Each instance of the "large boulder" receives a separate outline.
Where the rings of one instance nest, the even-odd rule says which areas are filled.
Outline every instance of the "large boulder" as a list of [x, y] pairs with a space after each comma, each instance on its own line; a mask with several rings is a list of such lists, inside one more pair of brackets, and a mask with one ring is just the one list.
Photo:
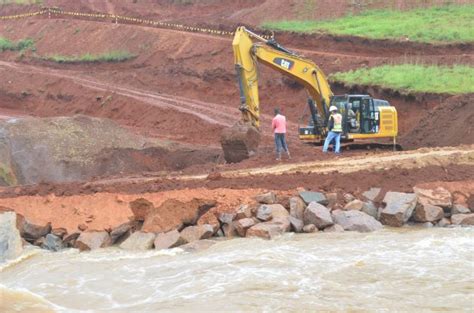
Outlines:
[[451, 221], [453, 225], [474, 225], [474, 213], [469, 213], [471, 214], [456, 214], [451, 216]]
[[247, 230], [251, 227], [255, 225], [255, 221], [251, 218], [246, 218], [236, 221], [234, 224], [235, 229], [237, 232], [241, 237], [245, 237], [246, 235]]
[[28, 241], [32, 242], [38, 239], [47, 235], [52, 230], [51, 223], [47, 223], [46, 225], [37, 225], [30, 222], [26, 219], [25, 218], [21, 230], [20, 228], [20, 232], [23, 238]]
[[410, 219], [416, 206], [417, 202], [417, 194], [412, 193], [388, 192], [385, 196], [383, 200], [386, 206], [382, 210], [380, 214], [380, 220], [383, 224], [395, 227], [400, 227]]
[[277, 197], [275, 193], [273, 192], [269, 192], [261, 194], [260, 194], [255, 197], [256, 201], [262, 204], [273, 204], [277, 202]]
[[146, 217], [141, 231], [157, 233], [167, 232], [176, 229], [182, 229], [186, 225], [195, 225], [200, 217], [206, 213], [211, 208], [215, 206], [216, 202], [212, 200], [194, 199], [188, 202], [183, 202], [173, 199], [165, 201], [161, 206], [154, 208]]
[[264, 222], [266, 223], [260, 223], [255, 225], [248, 229], [246, 233], [246, 237], [257, 237], [267, 239], [272, 239], [283, 234], [286, 230], [280, 223], [268, 222]]
[[458, 204], [454, 204], [451, 210], [451, 214], [469, 214], [471, 213], [470, 209], [465, 206]]
[[112, 243], [110, 236], [107, 232], [103, 231], [96, 231], [92, 232], [82, 232], [75, 242], [74, 247], [79, 249], [81, 251], [93, 250], [110, 246]]
[[379, 219], [379, 211], [378, 209], [373, 202], [369, 201], [364, 203], [366, 204], [363, 206], [361, 211], [375, 218], [375, 219]]
[[369, 232], [381, 229], [383, 227], [381, 223], [372, 217], [360, 211], [353, 210], [348, 211], [337, 210], [333, 212], [333, 216], [335, 223], [341, 226], [348, 231]]
[[427, 205], [427, 204], [444, 208], [451, 208], [452, 204], [452, 196], [450, 192], [444, 188], [440, 187], [433, 189], [425, 189], [414, 187], [413, 189], [415, 193], [418, 197], [418, 202], [422, 205]]
[[[221, 223], [224, 224], [231, 224], [236, 218], [236, 213], [220, 213], [218, 218]], [[251, 218], [251, 212], [249, 208], [250, 214], [249, 218], [250, 216]]]
[[180, 233], [176, 230], [171, 231], [166, 233], [162, 233], [157, 235], [154, 241], [154, 246], [156, 250], [168, 249], [177, 247], [182, 245], [186, 243], [185, 242], [181, 237]]
[[290, 211], [290, 215], [295, 218], [301, 220], [303, 220], [304, 210], [306, 209], [306, 205], [304, 201], [299, 197], [292, 197], [289, 199]]
[[292, 230], [297, 233], [301, 233], [303, 230], [304, 225], [303, 221], [292, 216], [290, 216], [289, 219]]
[[241, 205], [236, 211], [235, 215], [235, 219], [237, 220], [245, 218], [251, 218], [252, 216], [252, 210], [250, 206], [248, 205]]
[[126, 222], [112, 229], [110, 233], [111, 239], [113, 244], [120, 242], [122, 242], [131, 234], [133, 229], [137, 227], [137, 222]]
[[237, 236], [238, 234], [235, 227], [235, 222], [229, 224], [225, 224], [222, 226], [222, 230], [224, 234], [224, 237], [229, 238], [229, 239]]
[[328, 201], [326, 197], [323, 193], [319, 192], [306, 191], [303, 191], [299, 192], [299, 194], [300, 196], [306, 204], [311, 204], [309, 203], [315, 202], [323, 205], [327, 205], [328, 203]]
[[62, 240], [60, 237], [53, 234], [48, 234], [45, 239], [41, 246], [42, 248], [53, 251], [58, 251], [64, 248], [64, 245]]
[[323, 229], [333, 224], [333, 220], [330, 211], [326, 207], [316, 202], [311, 202], [305, 210], [304, 217], [303, 221], [305, 225], [313, 224], [319, 229]]
[[258, 208], [256, 216], [257, 218], [258, 219], [262, 221], [270, 221], [268, 220], [272, 219], [272, 206], [270, 205], [262, 205]]
[[154, 242], [156, 235], [153, 233], [148, 233], [140, 231], [138, 231], [133, 233], [123, 242], [119, 246], [121, 249], [135, 251], [141, 251], [148, 250], [153, 248]]
[[426, 205], [418, 205], [415, 210], [413, 217], [416, 222], [436, 222], [440, 220], [444, 217], [444, 211], [441, 207], [428, 204], [424, 204]]
[[382, 189], [380, 188], [370, 188], [369, 190], [362, 193], [363, 198], [364, 198], [369, 201], [375, 201], [380, 194], [380, 193]]
[[181, 238], [187, 243], [193, 242], [198, 240], [207, 239], [212, 237], [214, 233], [214, 229], [211, 225], [205, 224], [206, 225], [191, 226], [187, 227], [181, 231]]
[[21, 236], [16, 224], [16, 213], [12, 212], [5, 212], [0, 214], [0, 261], [2, 262], [6, 260], [13, 259], [19, 256], [23, 252], [22, 241]]
[[215, 215], [215, 214], [210, 211], [201, 216], [197, 222], [197, 225], [211, 225], [213, 228], [215, 233], [219, 230], [220, 226], [220, 223], [218, 219]]

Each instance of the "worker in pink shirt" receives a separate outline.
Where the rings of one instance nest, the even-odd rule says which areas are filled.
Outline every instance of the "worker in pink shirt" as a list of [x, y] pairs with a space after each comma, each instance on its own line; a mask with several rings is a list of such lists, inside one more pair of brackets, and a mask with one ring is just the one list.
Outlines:
[[291, 157], [287, 146], [286, 139], [286, 117], [280, 114], [280, 110], [276, 107], [274, 111], [275, 112], [275, 116], [272, 121], [272, 127], [274, 135], [276, 151], [276, 156], [277, 154], [276, 160], [280, 161], [281, 157], [281, 150], [283, 150], [287, 153], [289, 160]]

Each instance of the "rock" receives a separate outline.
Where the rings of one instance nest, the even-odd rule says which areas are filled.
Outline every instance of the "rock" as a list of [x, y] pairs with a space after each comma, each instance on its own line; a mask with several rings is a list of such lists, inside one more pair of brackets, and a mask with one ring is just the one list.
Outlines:
[[[35, 246], [42, 247], [45, 241], [45, 237], [41, 237], [41, 238], [36, 239], [32, 244]], [[26, 245], [24, 244], [29, 242], [25, 241], [23, 242], [23, 246], [24, 246]]]
[[333, 212], [333, 216], [335, 223], [343, 227], [343, 229], [348, 231], [369, 232], [377, 230], [382, 229], [382, 224], [374, 218], [360, 211], [346, 211], [338, 210]]
[[139, 251], [143, 251], [148, 250], [153, 248], [154, 241], [156, 236], [154, 233], [148, 233], [140, 231], [139, 231], [132, 233], [125, 241], [121, 243], [119, 247], [122, 249], [126, 250]]
[[292, 197], [289, 199], [290, 211], [290, 216], [300, 220], [303, 220], [304, 210], [306, 209], [306, 205], [304, 201], [299, 197]]
[[446, 227], [450, 225], [451, 225], [451, 223], [450, 219], [446, 218], [442, 218], [437, 224], [438, 227]]
[[234, 222], [230, 224], [225, 224], [222, 226], [222, 230], [224, 234], [225, 237], [230, 239], [238, 235], [238, 234], [235, 228], [234, 223], [236, 222]]
[[213, 226], [205, 224], [207, 225], [191, 226], [187, 227], [181, 231], [181, 238], [187, 243], [193, 242], [198, 240], [211, 238], [214, 233], [214, 231]]
[[474, 213], [469, 213], [471, 214], [455, 214], [451, 216], [451, 221], [453, 225], [474, 225]]
[[46, 225], [36, 225], [32, 223], [25, 219], [22, 228], [20, 232], [23, 238], [24, 238], [28, 241], [33, 242], [37, 239], [45, 236], [49, 233], [50, 233], [52, 229], [51, 227], [51, 223], [47, 223]]
[[252, 211], [249, 205], [242, 205], [237, 209], [236, 213], [235, 220], [237, 220], [245, 218], [251, 218], [252, 216]]
[[17, 217], [15, 212], [5, 212], [0, 214], [0, 261], [3, 262], [3, 261], [17, 258], [23, 251], [22, 241], [19, 230], [17, 228]]
[[433, 227], [433, 224], [430, 222], [426, 222], [420, 225], [425, 228], [429, 228]]
[[181, 237], [180, 233], [176, 230], [171, 231], [166, 233], [162, 233], [157, 235], [154, 241], [154, 245], [155, 249], [159, 250], [166, 249], [174, 248], [182, 245], [186, 243], [185, 242]]
[[253, 219], [251, 218], [243, 218], [245, 219], [241, 219], [235, 222], [234, 225], [236, 231], [241, 237], [245, 237], [246, 235], [247, 230], [251, 227], [255, 225], [255, 223]]
[[187, 202], [182, 202], [174, 199], [170, 199], [165, 201], [162, 205], [153, 209], [146, 217], [142, 229], [143, 232], [164, 233], [176, 229], [180, 230], [186, 225], [195, 225], [200, 217], [204, 215], [211, 208], [215, 206], [216, 202], [213, 200], [197, 199]]
[[344, 228], [340, 225], [336, 224], [333, 225], [328, 227], [324, 229], [324, 232], [330, 232], [328, 233], [337, 232], [344, 232]]
[[422, 205], [427, 205], [427, 204], [444, 208], [451, 208], [452, 204], [452, 197], [451, 193], [447, 190], [441, 187], [434, 189], [425, 189], [414, 187], [414, 191], [418, 198], [418, 202]]
[[298, 193], [300, 196], [306, 204], [310, 204], [311, 202], [315, 202], [323, 205], [327, 205], [328, 203], [328, 201], [326, 197], [323, 193], [319, 192], [303, 191]]
[[454, 204], [452, 207], [451, 212], [452, 215], [457, 214], [469, 214], [471, 213], [470, 209], [462, 205], [458, 204]]
[[202, 240], [196, 241], [180, 246], [180, 248], [187, 252], [191, 252], [192, 253], [197, 252], [208, 249], [209, 248], [217, 243], [216, 241], [206, 239], [208, 240]]
[[387, 205], [381, 212], [380, 216], [380, 220], [383, 224], [396, 227], [400, 227], [409, 220], [412, 215], [417, 203], [417, 195], [412, 193], [388, 192], [385, 196], [383, 202]]
[[54, 228], [56, 229], [52, 229], [51, 234], [52, 234], [60, 238], [60, 239], [65, 238], [63, 237], [67, 234], [67, 230], [64, 228]]
[[273, 192], [268, 192], [266, 193], [257, 195], [255, 199], [256, 199], [256, 201], [262, 204], [274, 204], [277, 202], [277, 198], [275, 193]]
[[219, 229], [216, 233], [215, 235], [218, 237], [223, 237], [221, 238], [225, 237], [225, 235], [222, 229]]
[[258, 219], [262, 221], [270, 221], [268, 220], [272, 219], [272, 207], [268, 205], [262, 205], [258, 208], [256, 216], [257, 218]]
[[[223, 224], [231, 224], [236, 218], [236, 213], [220, 213], [218, 220]], [[248, 216], [251, 217], [251, 216], [252, 215]], [[250, 212], [250, 209], [249, 210]], [[251, 212], [250, 213], [251, 215]]]
[[275, 204], [271, 205], [266, 205], [271, 208], [271, 212], [272, 218], [273, 221], [282, 219], [287, 220], [289, 219], [290, 215], [288, 211], [283, 205], [279, 204]]
[[343, 210], [356, 210], [361, 211], [365, 205], [365, 203], [357, 199], [355, 199], [348, 203], [344, 206]]
[[203, 225], [207, 224], [212, 226], [215, 234], [219, 229], [220, 227], [220, 223], [214, 213], [211, 213], [210, 211], [201, 216], [197, 222], [197, 225]]
[[381, 188], [371, 188], [363, 193], [362, 194], [362, 195], [364, 198], [365, 199], [372, 202], [376, 200], [376, 199], [379, 195], [381, 191]]
[[305, 225], [314, 224], [318, 229], [322, 229], [333, 224], [333, 220], [330, 212], [327, 208], [320, 204], [315, 202], [311, 202], [305, 210], [304, 217], [303, 221]]
[[81, 251], [93, 250], [95, 249], [109, 247], [112, 243], [110, 236], [107, 232], [103, 231], [99, 232], [95, 231], [93, 232], [82, 232], [75, 242], [74, 247], [79, 249]]
[[444, 217], [444, 212], [442, 207], [427, 204], [423, 205], [418, 205], [415, 210], [413, 217], [416, 222], [436, 222], [440, 220]]
[[68, 235], [64, 238], [63, 239], [63, 245], [66, 247], [72, 247], [75, 245], [75, 241], [77, 240], [81, 233], [77, 232], [75, 232], [73, 233]]
[[285, 228], [283, 228], [281, 224], [272, 222], [266, 222], [264, 223], [260, 223], [256, 225], [253, 226], [247, 230], [246, 237], [257, 237], [267, 239], [272, 239], [284, 233], [285, 232]]
[[317, 227], [313, 224], [308, 224], [303, 227], [303, 232], [306, 233], [313, 233], [318, 231]]
[[131, 222], [127, 222], [120, 225], [114, 228], [110, 233], [112, 244], [114, 244], [118, 242], [119, 241], [123, 241], [120, 239], [126, 239], [123, 237], [127, 237], [131, 234], [132, 224]]
[[140, 221], [144, 221], [147, 215], [151, 212], [152, 212], [154, 208], [154, 204], [147, 200], [143, 198], [139, 198], [129, 203], [129, 206], [132, 211], [135, 220]]
[[64, 245], [62, 240], [60, 237], [53, 234], [48, 234], [45, 239], [42, 245], [41, 246], [42, 248], [53, 251], [58, 251], [64, 248]]
[[82, 223], [83, 224], [79, 224], [77, 228], [78, 228], [79, 231], [83, 232], [87, 230], [88, 228], [88, 226], [87, 225]]
[[345, 195], [343, 196], [346, 203], [348, 203], [356, 199], [355, 196], [349, 193], [345, 193], [347, 194], [343, 194]]
[[379, 219], [379, 211], [373, 202], [369, 201], [367, 202], [365, 202], [365, 204], [362, 209], [362, 213], [363, 212], [375, 218], [375, 219]]
[[337, 193], [327, 193], [326, 196], [328, 202], [327, 206], [329, 209], [333, 209], [337, 203], [338, 195]]
[[303, 230], [304, 225], [303, 221], [292, 216], [290, 216], [289, 219], [292, 230], [297, 233], [301, 233]]

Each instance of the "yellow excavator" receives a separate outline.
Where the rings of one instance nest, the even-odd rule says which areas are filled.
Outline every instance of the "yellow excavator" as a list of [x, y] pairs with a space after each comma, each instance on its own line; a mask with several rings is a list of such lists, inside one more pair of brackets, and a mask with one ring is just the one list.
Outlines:
[[329, 107], [335, 105], [343, 116], [343, 128], [342, 141], [352, 141], [361, 139], [392, 138], [395, 145], [398, 129], [397, 110], [386, 101], [375, 99], [368, 95], [333, 95], [328, 80], [322, 71], [313, 61], [283, 47], [272, 38], [267, 40], [242, 26], [237, 28], [233, 41], [234, 60], [240, 91], [240, 109], [243, 121], [223, 132], [221, 142], [227, 162], [238, 162], [252, 155], [258, 146], [258, 130], [260, 126], [260, 104], [259, 100], [257, 64], [261, 63], [291, 78], [307, 89], [310, 118], [307, 125], [299, 127], [299, 138], [304, 141], [316, 143], [323, 142], [327, 133], [327, 123], [329, 115]]

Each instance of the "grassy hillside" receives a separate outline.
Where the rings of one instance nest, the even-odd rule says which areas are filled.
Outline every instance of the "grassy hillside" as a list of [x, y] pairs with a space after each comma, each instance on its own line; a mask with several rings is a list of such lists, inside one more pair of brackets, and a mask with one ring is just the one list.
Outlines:
[[52, 61], [58, 63], [85, 63], [108, 62], [121, 62], [126, 61], [137, 56], [132, 54], [127, 51], [111, 51], [101, 54], [92, 54], [88, 53], [81, 55], [68, 56], [60, 55], [52, 55], [41, 57], [44, 60]]
[[380, 39], [389, 38], [434, 43], [474, 42], [474, 5], [462, 5], [458, 6], [450, 5], [448, 6], [434, 7], [423, 9], [417, 9], [409, 11], [381, 10], [370, 10], [356, 16], [348, 16], [339, 19], [322, 21], [310, 20], [291, 20], [266, 22], [262, 26], [268, 29], [309, 33], [319, 31], [340, 35], [349, 35]]
[[371, 68], [358, 69], [354, 71], [338, 73], [331, 75], [331, 79], [352, 84], [377, 85], [390, 88], [418, 92], [445, 93], [455, 94], [474, 93], [474, 67], [460, 65], [456, 65], [452, 67], [440, 66], [426, 66], [410, 64], [404, 64], [400, 65], [389, 65]]

